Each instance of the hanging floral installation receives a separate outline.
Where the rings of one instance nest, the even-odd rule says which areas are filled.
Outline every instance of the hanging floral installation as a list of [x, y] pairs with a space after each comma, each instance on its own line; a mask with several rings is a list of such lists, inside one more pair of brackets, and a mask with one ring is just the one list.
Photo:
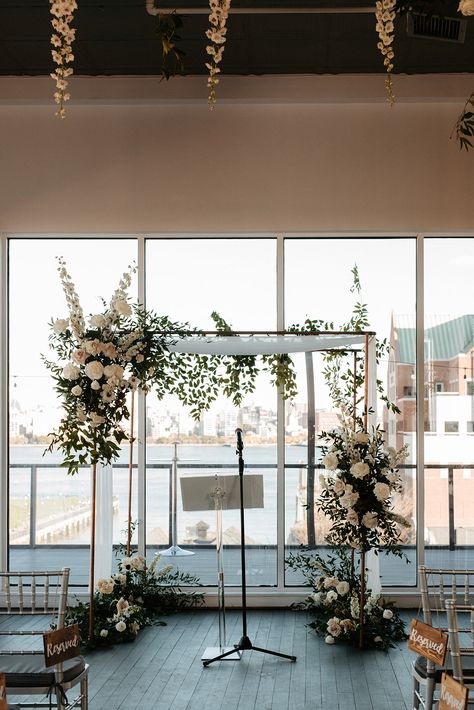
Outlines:
[[376, 17], [376, 28], [379, 38], [377, 46], [383, 57], [384, 66], [386, 67], [387, 77], [385, 81], [387, 93], [387, 99], [390, 106], [394, 106], [395, 100], [393, 89], [392, 72], [394, 67], [393, 63], [394, 55], [393, 45], [394, 37], [394, 30], [395, 8], [396, 0], [377, 0], [375, 13]]
[[52, 51], [52, 58], [57, 67], [50, 75], [56, 83], [56, 91], [54, 95], [55, 103], [59, 106], [55, 116], [65, 118], [66, 113], [64, 104], [70, 99], [70, 94], [67, 90], [69, 77], [74, 73], [71, 65], [74, 60], [74, 56], [72, 52], [72, 44], [75, 38], [75, 29], [70, 26], [74, 19], [74, 12], [77, 8], [76, 0], [50, 0], [50, 11], [53, 16], [51, 23], [54, 31], [51, 37]]
[[216, 102], [216, 88], [219, 83], [218, 75], [221, 71], [218, 65], [222, 60], [226, 39], [227, 29], [226, 24], [230, 10], [231, 0], [209, 0], [210, 11], [209, 20], [211, 26], [206, 32], [206, 36], [211, 42], [206, 48], [207, 54], [210, 55], [210, 60], [205, 64], [209, 72], [209, 76], [207, 80], [207, 85], [209, 90], [208, 103], [210, 110], [213, 110]]

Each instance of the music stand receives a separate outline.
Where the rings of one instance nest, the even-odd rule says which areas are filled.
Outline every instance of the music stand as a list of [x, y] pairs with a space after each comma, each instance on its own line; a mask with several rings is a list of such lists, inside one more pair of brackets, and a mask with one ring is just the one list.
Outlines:
[[237, 446], [236, 454], [238, 455], [239, 471], [240, 497], [241, 546], [242, 588], [242, 635], [238, 643], [234, 645], [233, 649], [220, 654], [210, 659], [203, 660], [203, 666], [206, 667], [215, 661], [222, 660], [236, 651], [241, 652], [249, 650], [254, 650], [290, 660], [295, 663], [297, 657], [290, 655], [275, 651], [254, 646], [247, 633], [247, 614], [246, 591], [246, 566], [245, 543], [245, 525], [244, 502], [244, 469], [243, 448], [242, 429], [236, 428]]
[[[225, 589], [223, 551], [222, 510], [240, 510], [240, 475], [228, 475], [220, 476], [214, 475], [187, 477], [181, 479], [181, 487], [183, 510], [192, 511], [214, 510], [216, 514], [216, 544], [218, 575], [218, 599], [219, 647], [207, 647], [200, 660], [210, 659], [229, 650], [232, 654], [226, 656], [224, 660], [240, 660], [242, 654], [233, 647], [226, 646]], [[245, 476], [244, 483], [244, 507], [249, 508], [264, 508], [263, 476], [259, 474]]]

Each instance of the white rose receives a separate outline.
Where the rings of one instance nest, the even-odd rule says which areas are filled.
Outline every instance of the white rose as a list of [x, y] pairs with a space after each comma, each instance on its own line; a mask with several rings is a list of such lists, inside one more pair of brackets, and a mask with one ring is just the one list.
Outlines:
[[77, 366], [72, 363], [68, 363], [62, 370], [62, 375], [64, 378], [72, 381], [78, 379], [80, 374], [80, 370]]
[[337, 593], [341, 596], [343, 596], [347, 594], [349, 590], [349, 583], [345, 581], [340, 581], [336, 587], [336, 589]]
[[336, 617], [329, 619], [327, 623], [327, 629], [329, 633], [330, 634], [334, 637], [338, 637], [341, 634], [342, 630], [340, 623], [340, 619]]
[[116, 346], [112, 343], [108, 342], [103, 345], [102, 350], [105, 356], [111, 358], [112, 358], [116, 357], [117, 353]]
[[102, 344], [97, 340], [89, 340], [83, 342], [83, 346], [87, 353], [94, 355], [98, 355], [101, 352], [102, 348]]
[[120, 621], [115, 625], [115, 629], [119, 632], [122, 632], [126, 630], [126, 626], [125, 622], [121, 621]]
[[53, 329], [56, 334], [60, 334], [64, 333], [67, 329], [69, 325], [69, 320], [67, 319], [57, 319], [53, 324]]
[[105, 317], [101, 314], [99, 314], [91, 316], [90, 321], [91, 326], [99, 328], [103, 328], [106, 324], [107, 322]]
[[333, 453], [327, 453], [323, 458], [322, 462], [326, 469], [330, 470], [334, 470], [337, 469], [339, 462], [337, 456]]
[[335, 591], [331, 590], [326, 596], [326, 603], [329, 604], [333, 601], [336, 601], [338, 597], [337, 593]]
[[329, 635], [328, 634], [325, 638], [325, 643], [329, 645], [331, 645], [335, 643], [335, 640], [333, 636]]
[[362, 521], [363, 525], [368, 528], [372, 528], [377, 527], [378, 522], [378, 518], [377, 513], [373, 512], [368, 512], [363, 515]]
[[99, 390], [101, 387], [100, 383], [96, 380], [93, 380], [91, 384], [91, 389], [95, 390]]
[[73, 387], [71, 391], [73, 395], [78, 396], [82, 394], [82, 388], [78, 385], [77, 385]]
[[93, 380], [100, 380], [104, 372], [104, 368], [102, 364], [98, 361], [94, 360], [89, 363], [85, 366], [85, 372], [86, 376]]
[[91, 427], [95, 428], [97, 427], [101, 424], [105, 423], [105, 417], [99, 415], [95, 412], [91, 412], [89, 416], [90, 416]]
[[390, 488], [386, 483], [377, 482], [374, 487], [374, 494], [378, 500], [383, 501], [387, 499], [390, 495]]
[[353, 437], [353, 439], [354, 443], [359, 444], [367, 444], [369, 440], [369, 437], [367, 433], [360, 431], [361, 432], [356, 432]]
[[124, 300], [116, 300], [113, 305], [115, 310], [119, 315], [129, 317], [132, 313], [132, 309], [128, 303]]
[[369, 474], [369, 466], [363, 462], [359, 462], [352, 465], [350, 469], [350, 473], [356, 478], [363, 478]]
[[102, 629], [100, 632], [100, 636], [104, 638], [106, 638], [108, 635], [108, 630], [106, 629]]
[[474, 0], [460, 0], [458, 11], [462, 13], [465, 16], [469, 16], [474, 15]]
[[334, 484], [334, 490], [335, 494], [339, 496], [343, 495], [343, 494], [345, 490], [345, 484], [339, 479], [337, 479]]
[[116, 364], [106, 365], [104, 369], [104, 374], [107, 379], [115, 378], [119, 380], [123, 377], [124, 369], [120, 365]]
[[381, 643], [383, 641], [382, 637], [378, 636], [377, 635], [374, 639], [374, 642], [377, 643]]
[[393, 612], [389, 609], [385, 609], [383, 612], [383, 618], [389, 620], [393, 618]]

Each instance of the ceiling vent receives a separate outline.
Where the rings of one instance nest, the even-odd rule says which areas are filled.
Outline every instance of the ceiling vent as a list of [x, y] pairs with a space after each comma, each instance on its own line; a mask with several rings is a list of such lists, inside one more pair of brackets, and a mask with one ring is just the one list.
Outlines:
[[463, 43], [465, 39], [467, 20], [463, 18], [458, 18], [444, 17], [437, 15], [423, 13], [407, 12], [407, 34], [411, 36], [452, 42]]

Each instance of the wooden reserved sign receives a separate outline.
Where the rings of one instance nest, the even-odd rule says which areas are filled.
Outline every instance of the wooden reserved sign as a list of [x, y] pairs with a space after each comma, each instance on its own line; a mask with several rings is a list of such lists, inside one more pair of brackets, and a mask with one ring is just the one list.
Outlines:
[[78, 624], [74, 625], [43, 634], [45, 665], [49, 667], [80, 655], [80, 637]]
[[430, 660], [435, 664], [440, 666], [444, 665], [448, 642], [448, 635], [440, 630], [435, 628], [416, 619], [412, 619], [408, 643], [408, 648], [419, 655], [423, 656]]
[[0, 673], [0, 710], [7, 710], [6, 687], [5, 675], [4, 673]]
[[449, 675], [443, 672], [441, 681], [440, 696], [438, 707], [438, 710], [467, 710], [468, 704], [468, 689]]

